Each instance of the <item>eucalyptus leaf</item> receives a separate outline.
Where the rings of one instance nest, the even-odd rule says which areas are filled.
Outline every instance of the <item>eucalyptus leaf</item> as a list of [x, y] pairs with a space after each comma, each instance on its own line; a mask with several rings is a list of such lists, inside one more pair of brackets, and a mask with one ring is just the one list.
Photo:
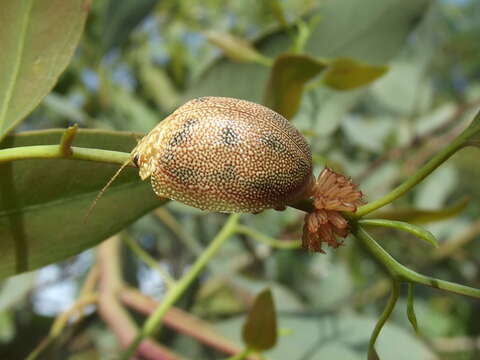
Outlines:
[[246, 40], [228, 33], [222, 33], [215, 31], [207, 31], [205, 34], [208, 40], [223, 51], [225, 55], [235, 61], [246, 62], [256, 62], [268, 65], [271, 61], [261, 54]]
[[[33, 159], [0, 163], [0, 250], [2, 257], [0, 264], [0, 278], [31, 270], [63, 260], [95, 245], [124, 228], [141, 216], [165, 202], [154, 194], [149, 183], [140, 181], [137, 170], [130, 168], [125, 169], [100, 200], [86, 223], [84, 220], [87, 210], [99, 191], [118, 168], [117, 165], [69, 159]], [[80, 130], [72, 145], [77, 146], [129, 152], [137, 144], [132, 133]], [[0, 149], [34, 145], [58, 144], [64, 130], [28, 132], [8, 137], [0, 144]]]
[[88, 0], [72, 0], [68, 1], [60, 0], [39, 1], [31, 0], [0, 1], [0, 41], [2, 54], [0, 58], [0, 141], [13, 128], [34, 109], [53, 87], [71, 59], [80, 38], [88, 11]]
[[407, 308], [407, 316], [411, 324], [415, 331], [416, 332], [418, 333], [418, 325], [414, 307], [414, 284], [410, 283], [408, 283], [408, 287]]
[[328, 65], [321, 61], [306, 55], [288, 54], [283, 54], [275, 59], [267, 85], [264, 104], [281, 114], [288, 119], [292, 118], [297, 112], [300, 105], [301, 98], [305, 84], [310, 80], [321, 72]]
[[337, 58], [330, 62], [323, 79], [324, 84], [336, 90], [349, 90], [369, 84], [380, 77], [385, 74], [389, 67], [384, 66], [372, 65], [364, 63], [348, 58]]
[[277, 341], [277, 328], [275, 307], [271, 291], [267, 289], [257, 295], [244, 325], [243, 328], [242, 334], [244, 342], [248, 347], [260, 351], [264, 351], [273, 348]]
[[392, 228], [408, 232], [425, 241], [429, 243], [434, 247], [438, 247], [438, 243], [434, 235], [427, 230], [420, 227], [416, 225], [405, 222], [392, 220], [380, 219], [363, 219], [358, 221], [361, 225], [368, 226], [376, 226]]

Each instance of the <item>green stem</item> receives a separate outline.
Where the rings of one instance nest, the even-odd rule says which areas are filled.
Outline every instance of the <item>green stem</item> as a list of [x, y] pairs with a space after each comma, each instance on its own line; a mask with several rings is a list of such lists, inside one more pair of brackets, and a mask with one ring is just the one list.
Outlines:
[[398, 262], [379, 245], [361, 226], [356, 226], [352, 223], [352, 232], [362, 243], [384, 269], [385, 268], [394, 279], [412, 283], [422, 284], [430, 287], [458, 294], [475, 298], [480, 298], [480, 289], [478, 289], [427, 276], [416, 272], [406, 267]]
[[192, 266], [186, 274], [179, 280], [175, 284], [168, 292], [158, 307], [146, 321], [142, 329], [137, 335], [133, 342], [129, 346], [121, 357], [124, 360], [130, 359], [143, 339], [152, 335], [156, 332], [162, 320], [166, 313], [175, 303], [179, 299], [189, 286], [199, 275], [211, 259], [218, 251], [224, 242], [234, 233], [240, 214], [232, 214], [221, 230]]
[[130, 155], [129, 153], [99, 149], [74, 147], [70, 147], [71, 151], [68, 155], [65, 154], [64, 149], [61, 145], [38, 145], [34, 146], [30, 146], [9, 148], [0, 150], [0, 163], [20, 160], [33, 159], [44, 159], [59, 158], [81, 160], [100, 162], [118, 164], [124, 164], [129, 159]]
[[445, 148], [436, 155], [422, 167], [412, 176], [392, 191], [381, 198], [360, 207], [353, 215], [355, 218], [359, 218], [378, 209], [390, 203], [403, 195], [420, 182], [461, 148], [467, 145], [467, 141], [479, 130], [474, 127], [470, 127], [465, 130]]
[[392, 290], [391, 295], [384, 310], [379, 319], [374, 329], [370, 338], [368, 349], [368, 359], [379, 359], [375, 349], [375, 344], [380, 332], [393, 311], [399, 296], [400, 282], [396, 280], [392, 280]]

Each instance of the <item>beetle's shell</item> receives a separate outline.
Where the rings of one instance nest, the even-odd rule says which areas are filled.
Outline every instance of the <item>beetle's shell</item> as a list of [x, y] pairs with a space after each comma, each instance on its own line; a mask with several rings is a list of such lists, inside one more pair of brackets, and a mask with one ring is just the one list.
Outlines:
[[150, 176], [155, 193], [160, 196], [176, 200], [195, 207], [211, 211], [232, 212], [257, 212], [267, 208], [278, 208], [299, 199], [310, 189], [313, 181], [311, 152], [309, 146], [303, 137], [287, 120], [277, 113], [263, 106], [248, 101], [221, 97], [203, 97], [187, 102], [159, 124], [139, 142], [132, 155], [140, 169], [140, 175], [143, 180]]

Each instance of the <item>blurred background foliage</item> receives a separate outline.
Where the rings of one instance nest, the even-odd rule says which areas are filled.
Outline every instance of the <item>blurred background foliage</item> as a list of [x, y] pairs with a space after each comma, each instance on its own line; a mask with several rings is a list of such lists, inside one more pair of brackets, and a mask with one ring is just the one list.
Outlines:
[[[325, 85], [324, 73], [306, 85], [293, 121], [311, 143], [317, 172], [326, 164], [345, 173], [360, 183], [367, 200], [379, 197], [408, 176], [463, 129], [480, 103], [480, 2], [474, 0], [302, 1], [136, 0], [93, 1], [81, 43], [71, 63], [52, 91], [18, 129], [22, 130], [64, 128], [75, 123], [88, 128], [124, 130], [145, 133], [185, 100], [202, 95], [234, 96], [263, 103], [270, 69], [259, 61], [242, 58], [252, 46], [269, 59], [285, 51], [303, 52], [320, 60], [347, 57], [368, 65], [388, 66], [388, 72], [372, 84], [344, 92]], [[230, 240], [211, 264], [208, 271], [189, 290], [177, 306], [212, 323], [226, 338], [240, 342], [242, 320], [256, 293], [268, 285], [272, 288], [279, 318], [280, 335], [277, 346], [264, 354], [269, 359], [364, 359], [370, 333], [388, 294], [389, 282], [359, 245], [347, 238], [346, 245], [325, 255], [272, 248], [243, 233]], [[420, 223], [435, 234], [441, 245], [436, 251], [401, 232], [385, 229], [371, 231], [392, 255], [410, 267], [441, 278], [480, 288], [480, 204], [480, 157], [477, 149], [466, 149], [457, 154], [416, 189], [384, 211], [384, 216]], [[48, 332], [55, 317], [74, 303], [87, 273], [95, 261], [94, 248], [64, 262], [6, 280], [0, 287], [0, 359], [23, 359]], [[381, 359], [480, 359], [480, 304], [473, 300], [417, 286], [415, 305], [420, 332], [417, 336], [409, 325], [403, 306], [397, 306], [394, 317], [379, 338], [378, 349]], [[156, 259], [160, 268], [178, 278], [218, 231], [226, 216], [206, 213], [173, 202], [145, 216], [120, 235], [134, 241]], [[83, 322], [67, 328], [42, 358], [52, 359], [111, 359], [118, 349], [117, 339], [91, 308]], [[243, 224], [275, 239], [299, 239], [303, 214], [293, 208], [283, 212], [267, 211], [257, 215], [242, 215]], [[167, 286], [160, 275], [125, 247], [122, 268], [126, 282], [160, 301]], [[226, 356], [180, 333], [167, 330], [158, 335], [161, 343], [190, 359], [220, 359]], [[234, 35], [232, 48], [225, 48], [223, 34]]]

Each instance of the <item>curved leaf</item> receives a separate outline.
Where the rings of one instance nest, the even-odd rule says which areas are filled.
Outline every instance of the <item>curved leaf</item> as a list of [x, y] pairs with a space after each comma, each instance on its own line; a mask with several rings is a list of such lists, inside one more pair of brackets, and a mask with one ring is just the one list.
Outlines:
[[210, 42], [218, 47], [223, 51], [225, 55], [235, 61], [244, 62], [257, 62], [268, 66], [271, 62], [271, 60], [267, 58], [260, 53], [246, 40], [228, 33], [223, 33], [215, 31], [207, 31], [205, 34], [209, 42]]
[[270, 289], [265, 289], [255, 298], [254, 303], [243, 327], [242, 335], [245, 344], [250, 348], [260, 351], [264, 351], [273, 348], [277, 341], [277, 334], [276, 313], [272, 295]]
[[331, 61], [325, 73], [323, 81], [327, 86], [337, 90], [349, 90], [369, 84], [380, 77], [385, 74], [388, 69], [388, 66], [377, 66], [364, 63], [348, 58], [338, 58]]
[[414, 304], [414, 284], [412, 283], [408, 283], [408, 287], [407, 306], [407, 316], [412, 326], [417, 334], [418, 334], [418, 325], [417, 318], [415, 313]]
[[[164, 200], [157, 198], [154, 194], [149, 183], [140, 181], [136, 169], [130, 168], [125, 170], [102, 197], [86, 223], [84, 219], [87, 209], [99, 191], [118, 168], [117, 165], [68, 159], [31, 159], [0, 164], [0, 250], [2, 257], [0, 264], [0, 278], [38, 268], [64, 259], [95, 245], [123, 228], [150, 210], [162, 204]], [[132, 133], [79, 130], [73, 144], [77, 146], [129, 152], [135, 145], [136, 141]], [[64, 130], [30, 132], [8, 137], [0, 144], [0, 148], [46, 144], [58, 144]]]
[[408, 232], [429, 243], [434, 247], [438, 247], [438, 243], [434, 235], [427, 230], [415, 225], [405, 222], [391, 220], [379, 219], [363, 219], [358, 221], [358, 223], [367, 226], [376, 226], [392, 228]]
[[264, 104], [282, 115], [289, 120], [295, 115], [299, 108], [304, 85], [310, 80], [326, 68], [327, 64], [320, 61], [307, 55], [287, 54], [283, 54], [275, 59], [270, 75], [266, 90], [265, 99]]
[[88, 0], [52, 0], [46, 1], [24, 0], [0, 1], [0, 41], [2, 54], [0, 58], [0, 140], [15, 126], [36, 107], [42, 99], [52, 88], [70, 60], [80, 38], [88, 11]]

